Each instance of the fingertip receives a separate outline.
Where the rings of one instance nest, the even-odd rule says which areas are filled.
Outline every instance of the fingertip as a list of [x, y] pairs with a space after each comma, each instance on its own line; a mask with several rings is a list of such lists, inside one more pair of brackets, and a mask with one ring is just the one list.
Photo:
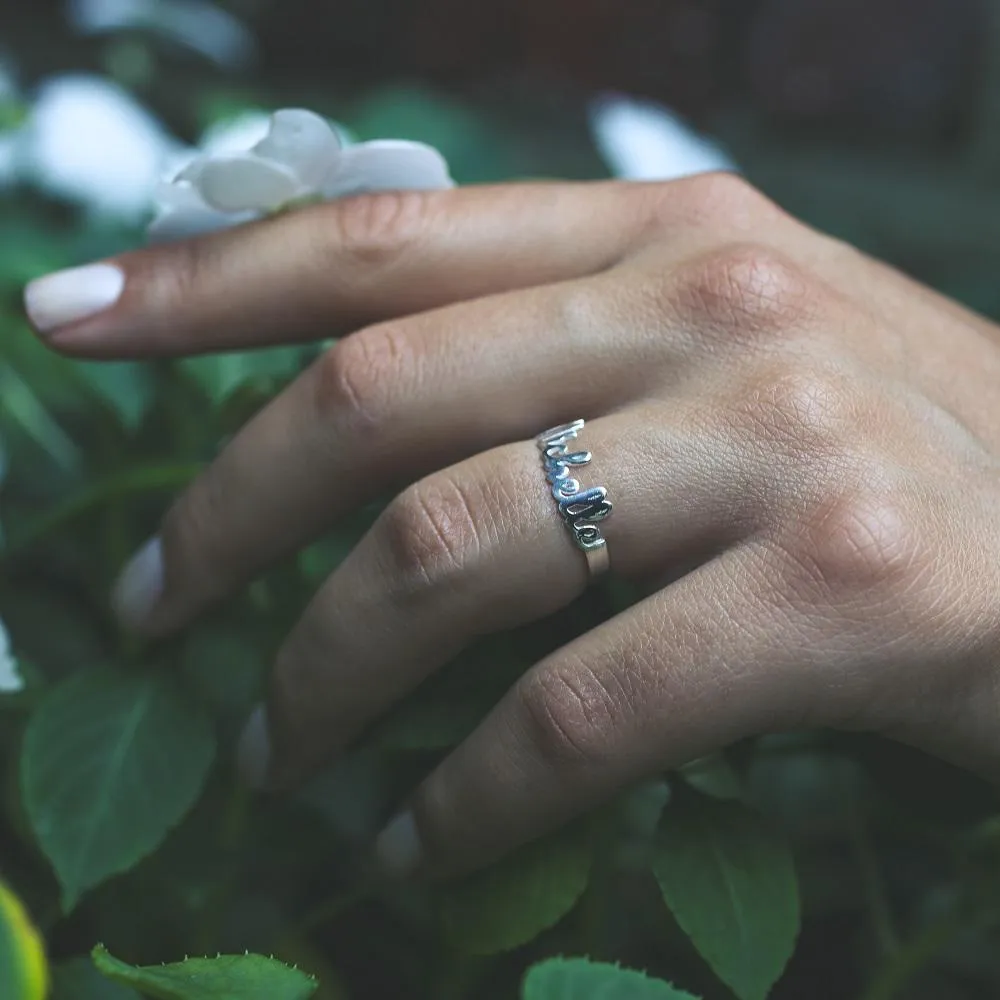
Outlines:
[[419, 830], [413, 812], [408, 810], [399, 814], [388, 823], [376, 839], [374, 847], [374, 854], [376, 865], [381, 874], [392, 879], [409, 879], [423, 868], [425, 861], [424, 850]]
[[123, 570], [113, 588], [111, 600], [112, 608], [120, 623], [126, 628], [133, 631], [144, 631], [154, 610], [159, 603], [164, 589], [163, 547], [159, 537], [154, 537], [138, 550]]
[[126, 276], [121, 267], [115, 263], [102, 262], [56, 272], [37, 279], [27, 285], [23, 292], [24, 308], [33, 326], [42, 336], [46, 337], [82, 320], [90, 319], [109, 309], [119, 301], [125, 288]]

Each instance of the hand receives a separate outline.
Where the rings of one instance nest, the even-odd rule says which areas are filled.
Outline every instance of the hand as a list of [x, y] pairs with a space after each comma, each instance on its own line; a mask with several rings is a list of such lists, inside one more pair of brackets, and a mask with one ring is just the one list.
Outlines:
[[715, 175], [669, 184], [535, 185], [365, 197], [312, 208], [190, 243], [132, 253], [90, 269], [43, 279], [27, 290], [28, 312], [54, 349], [90, 357], [173, 355], [347, 334], [249, 424], [167, 514], [160, 534], [125, 571], [115, 601], [126, 623], [153, 636], [172, 632], [361, 503], [399, 482], [408, 484], [313, 600], [276, 659], [266, 712], [255, 713], [243, 742], [243, 769], [258, 783], [285, 786], [331, 756], [475, 637], [543, 617], [574, 600], [587, 586], [586, 562], [558, 515], [532, 438], [551, 425], [586, 417], [579, 445], [595, 455], [580, 480], [606, 486], [615, 511], [602, 525], [614, 574], [644, 583], [649, 595], [626, 613], [584, 634], [531, 669], [470, 738], [427, 778], [377, 842], [383, 864], [399, 873], [476, 867], [603, 799], [624, 784], [750, 735], [808, 725], [877, 731], [995, 776], [1000, 772], [1000, 502], [1000, 354], [998, 329], [849, 248], [799, 225], [735, 177]]

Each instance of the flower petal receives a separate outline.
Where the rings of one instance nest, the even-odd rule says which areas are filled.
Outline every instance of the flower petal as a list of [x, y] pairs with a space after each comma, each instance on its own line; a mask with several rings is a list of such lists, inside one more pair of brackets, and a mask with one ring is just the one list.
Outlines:
[[220, 212], [207, 207], [190, 206], [177, 208], [170, 207], [161, 209], [147, 228], [147, 238], [149, 242], [155, 244], [193, 237], [224, 229], [258, 219], [261, 213], [251, 211], [240, 213]]
[[222, 212], [269, 211], [307, 193], [292, 171], [283, 165], [248, 154], [199, 159], [184, 171], [177, 179], [190, 181], [197, 189], [208, 206]]
[[341, 145], [338, 135], [324, 118], [310, 111], [298, 109], [285, 109], [272, 114], [268, 135], [253, 147], [253, 152], [259, 157], [285, 166], [293, 172], [303, 187], [315, 191], [332, 169], [338, 157]]
[[205, 208], [205, 203], [197, 189], [191, 182], [183, 180], [163, 181], [158, 184], [153, 195], [154, 204], [158, 210], [169, 208]]
[[[157, 243], [199, 235], [225, 228], [244, 220], [231, 213], [220, 212], [207, 206], [196, 187], [189, 181], [179, 180], [171, 183], [165, 181], [159, 185], [155, 193], [156, 216], [147, 228], [147, 236], [150, 242]], [[248, 213], [250, 218], [256, 217], [257, 213]]]
[[430, 190], [454, 187], [446, 160], [435, 148], [424, 144], [400, 140], [380, 140], [360, 144], [342, 151], [336, 168], [323, 183], [322, 192], [326, 198], [336, 198], [360, 193], [384, 190]]

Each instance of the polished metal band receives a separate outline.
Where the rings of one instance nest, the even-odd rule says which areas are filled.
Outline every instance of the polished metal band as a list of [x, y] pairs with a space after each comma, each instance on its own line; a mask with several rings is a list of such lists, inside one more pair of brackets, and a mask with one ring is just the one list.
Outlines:
[[559, 510], [577, 545], [586, 556], [591, 578], [595, 579], [609, 569], [610, 563], [606, 542], [597, 524], [611, 514], [614, 505], [607, 499], [607, 491], [603, 486], [582, 490], [580, 482], [570, 475], [570, 469], [591, 463], [592, 455], [586, 451], [570, 451], [569, 446], [585, 426], [585, 421], [581, 419], [551, 429], [535, 438], [542, 455], [543, 466]]

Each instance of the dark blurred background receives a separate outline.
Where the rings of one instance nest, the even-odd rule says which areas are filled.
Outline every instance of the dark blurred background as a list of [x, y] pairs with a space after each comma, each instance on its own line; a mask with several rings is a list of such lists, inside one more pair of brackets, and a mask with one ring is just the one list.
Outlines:
[[[68, 71], [96, 73], [124, 84], [179, 137], [191, 143], [211, 118], [239, 107], [306, 103], [361, 120], [361, 133], [402, 127], [415, 113], [436, 114], [434, 129], [461, 128], [470, 109], [478, 112], [481, 158], [470, 170], [467, 152], [455, 167], [461, 180], [492, 179], [518, 173], [589, 175], [602, 172], [600, 161], [588, 158], [587, 102], [607, 91], [655, 99], [721, 140], [743, 172], [792, 211], [887, 258], [989, 313], [998, 313], [1000, 300], [993, 278], [998, 248], [1000, 145], [1000, 33], [996, 5], [988, 0], [584, 0], [236, 0], [215, 4], [193, 0], [48, 0], [26, 3], [5, 0], [0, 16], [0, 60], [25, 104], [39, 83]], [[344, 101], [364, 95], [363, 110]]]

